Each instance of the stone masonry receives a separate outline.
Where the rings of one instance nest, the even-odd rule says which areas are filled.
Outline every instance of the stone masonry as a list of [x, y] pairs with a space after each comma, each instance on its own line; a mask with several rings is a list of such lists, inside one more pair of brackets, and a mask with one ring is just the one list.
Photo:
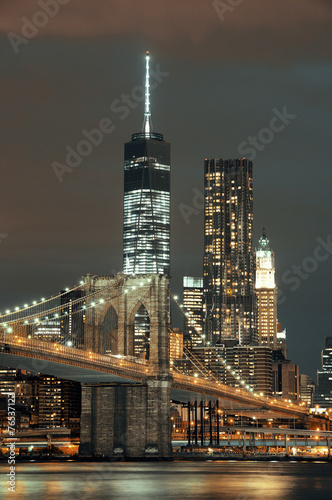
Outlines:
[[[100, 456], [114, 458], [120, 457], [129, 458], [169, 458], [171, 454], [170, 397], [172, 379], [169, 369], [169, 346], [168, 323], [169, 312], [168, 279], [165, 275], [147, 275], [131, 276], [120, 274], [115, 276], [94, 276], [88, 275], [85, 279], [87, 312], [85, 321], [84, 342], [85, 350], [102, 353], [111, 348], [113, 354], [132, 356], [134, 351], [134, 324], [136, 311], [143, 304], [149, 313], [150, 321], [150, 344], [149, 373], [144, 383], [114, 384], [82, 384], [81, 440], [80, 456]], [[109, 286], [95, 298], [88, 295]], [[99, 302], [98, 307], [89, 308], [89, 303], [95, 300]]]

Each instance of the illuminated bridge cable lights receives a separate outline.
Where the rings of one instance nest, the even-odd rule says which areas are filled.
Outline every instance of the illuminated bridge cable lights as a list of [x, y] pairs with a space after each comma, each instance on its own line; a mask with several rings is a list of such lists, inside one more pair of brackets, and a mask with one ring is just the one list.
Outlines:
[[66, 287], [66, 291], [52, 296], [46, 299], [43, 297], [38, 301], [34, 300], [30, 306], [27, 302], [21, 307], [16, 306], [13, 310], [7, 309], [5, 314], [0, 314], [0, 322], [3, 317], [5, 317], [9, 315], [16, 315], [26, 310], [27, 309], [35, 308], [45, 304], [51, 301], [56, 300], [69, 293], [76, 290], [82, 286], [81, 284], [70, 289]]
[[[56, 313], [63, 310], [64, 308], [68, 307], [69, 303], [71, 306], [84, 302], [89, 299], [97, 295], [114, 286], [114, 283], [98, 290], [89, 294], [83, 296], [77, 299], [72, 300], [63, 304], [58, 304], [45, 310], [41, 311], [32, 312], [32, 313], [28, 312], [28, 314], [19, 318], [7, 320], [7, 322], [12, 323], [20, 322], [25, 319], [32, 319], [36, 317], [40, 317], [46, 313], [50, 314], [52, 313]], [[48, 299], [48, 301], [52, 300], [57, 299], [63, 295], [67, 295], [67, 291], [66, 294], [60, 294], [59, 296], [55, 296], [51, 299]], [[77, 289], [77, 286], [75, 289], [71, 289], [73, 290]], [[1, 320], [1, 315], [0, 318]]]
[[[205, 367], [201, 364], [199, 360], [193, 356], [189, 350], [188, 351], [187, 349], [188, 353], [184, 352], [184, 356], [189, 360], [196, 369], [198, 371], [202, 374], [203, 378], [207, 378], [209, 379], [214, 378], [216, 382], [217, 381], [218, 381], [215, 377], [211, 376], [211, 375]], [[197, 373], [193, 375], [195, 376], [198, 377]]]
[[[110, 301], [120, 296], [124, 293], [123, 289], [119, 291], [119, 285], [123, 285], [123, 280], [119, 282], [114, 282], [106, 286], [85, 295], [79, 298], [70, 300], [71, 302], [59, 303], [61, 296], [66, 295], [68, 292], [56, 295], [33, 307], [28, 307], [24, 313], [17, 317], [17, 312], [15, 315], [11, 314], [8, 319], [6, 315], [6, 321], [0, 322], [0, 327], [6, 334], [11, 333], [19, 336], [31, 338], [31, 335], [41, 339], [42, 335], [50, 325], [55, 328], [55, 323], [60, 326], [64, 318], [68, 318], [70, 323], [74, 317], [80, 313], [84, 316], [88, 309], [97, 307], [105, 302], [104, 298], [97, 299], [99, 295], [111, 289], [114, 289], [108, 297]], [[151, 281], [151, 279], [141, 281], [142, 287]], [[143, 292], [143, 297], [148, 294], [149, 290]], [[74, 290], [81, 287], [81, 283], [80, 285], [68, 291]], [[67, 310], [70, 305], [71, 313]], [[11, 325], [10, 330], [7, 325]], [[2, 315], [1, 319], [5, 319]], [[31, 329], [27, 332], [27, 328]]]
[[[221, 361], [228, 373], [230, 373], [235, 380], [241, 385], [243, 389], [250, 393], [255, 393], [252, 395], [257, 396], [259, 395], [254, 392], [254, 389], [248, 384], [246, 380], [242, 379], [241, 377], [233, 368], [226, 364], [226, 360], [220, 358], [220, 355], [216, 355], [215, 361]], [[169, 289], [169, 294], [186, 319], [190, 316], [189, 311], [184, 311], [183, 305], [178, 303], [178, 297], [172, 294], [172, 293]], [[193, 326], [192, 328], [195, 332], [201, 339], [202, 345], [211, 349], [212, 353], [214, 348], [210, 347], [210, 343], [205, 340], [205, 335], [200, 334]], [[219, 382], [218, 378], [212, 375], [215, 380]], [[188, 350], [190, 356], [192, 356], [192, 352]], [[206, 371], [208, 370], [202, 365]], [[197, 357], [195, 362], [198, 362]], [[193, 325], [196, 322], [192, 322]]]

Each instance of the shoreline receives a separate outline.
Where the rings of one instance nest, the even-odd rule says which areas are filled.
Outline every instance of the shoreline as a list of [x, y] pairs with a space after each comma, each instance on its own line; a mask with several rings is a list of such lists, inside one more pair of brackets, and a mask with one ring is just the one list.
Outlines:
[[[26, 458], [22, 457], [21, 459], [17, 457], [16, 462], [18, 464], [28, 463], [71, 462], [77, 462], [75, 463], [86, 462], [96, 463], [101, 462], [108, 462], [112, 463], [119, 462], [133, 463], [142, 462], [177, 462], [200, 461], [247, 462], [255, 462], [259, 461], [264, 462], [287, 462], [291, 463], [304, 462], [310, 463], [317, 462], [322, 462], [331, 463], [332, 460], [325, 457], [304, 457], [282, 456], [262, 456], [258, 455], [254, 456], [238, 456], [226, 455], [228, 456], [209, 455], [191, 456], [189, 454], [181, 454], [166, 458], [157, 458], [149, 457], [143, 458], [107, 457], [62, 457], [46, 457]], [[8, 459], [0, 458], [0, 464], [8, 464]]]

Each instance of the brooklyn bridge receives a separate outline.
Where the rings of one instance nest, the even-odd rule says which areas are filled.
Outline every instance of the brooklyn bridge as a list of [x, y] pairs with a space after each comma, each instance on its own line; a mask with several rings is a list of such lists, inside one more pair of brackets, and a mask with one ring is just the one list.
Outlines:
[[[282, 418], [300, 422], [305, 430], [319, 426], [324, 431], [330, 431], [331, 419], [326, 415], [312, 415], [307, 407], [269, 395], [258, 393], [223, 359], [216, 354], [216, 362], [232, 375], [235, 385], [228, 385], [219, 380], [218, 374], [205, 366], [192, 350], [184, 347], [183, 354], [187, 359], [186, 370], [172, 358], [170, 346], [172, 332], [170, 322], [170, 306], [179, 307], [169, 288], [169, 278], [164, 274], [132, 275], [120, 273], [114, 276], [88, 275], [83, 278], [80, 284], [57, 295], [7, 311], [0, 318], [0, 365], [14, 369], [22, 369], [80, 382], [82, 386], [82, 397], [79, 452], [81, 456], [111, 456], [168, 458], [172, 456], [171, 435], [171, 403], [176, 402], [188, 406], [188, 423], [191, 409], [204, 401], [216, 410], [217, 425], [219, 429], [218, 412], [227, 410], [242, 416], [252, 412], [258, 413], [267, 419]], [[54, 322], [72, 327], [75, 322], [76, 328], [66, 328], [74, 334], [55, 339], [41, 333], [41, 324], [46, 332]], [[139, 331], [135, 317], [143, 309], [149, 322], [149, 333]], [[137, 350], [137, 341], [144, 344], [147, 355], [143, 356]], [[201, 335], [200, 344], [206, 346], [205, 339]]]

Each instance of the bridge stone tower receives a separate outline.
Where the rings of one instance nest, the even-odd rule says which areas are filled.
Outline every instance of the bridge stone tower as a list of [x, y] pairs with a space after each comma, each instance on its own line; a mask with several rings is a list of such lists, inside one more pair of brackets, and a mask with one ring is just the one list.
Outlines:
[[[89, 351], [101, 353], [108, 351], [115, 355], [134, 356], [134, 333], [135, 315], [142, 304], [149, 314], [150, 331], [149, 368], [144, 382], [130, 383], [126, 381], [122, 383], [82, 384], [82, 401], [80, 451], [80, 456], [94, 456], [136, 458], [169, 458], [171, 454], [170, 403], [170, 391], [172, 380], [169, 368], [169, 297], [167, 276], [158, 274], [129, 276], [122, 274], [114, 276], [95, 276], [89, 275], [85, 276], [86, 310], [84, 333], [84, 348]], [[97, 300], [101, 303], [96, 307], [88, 307], [94, 300], [93, 294], [100, 290]]]

